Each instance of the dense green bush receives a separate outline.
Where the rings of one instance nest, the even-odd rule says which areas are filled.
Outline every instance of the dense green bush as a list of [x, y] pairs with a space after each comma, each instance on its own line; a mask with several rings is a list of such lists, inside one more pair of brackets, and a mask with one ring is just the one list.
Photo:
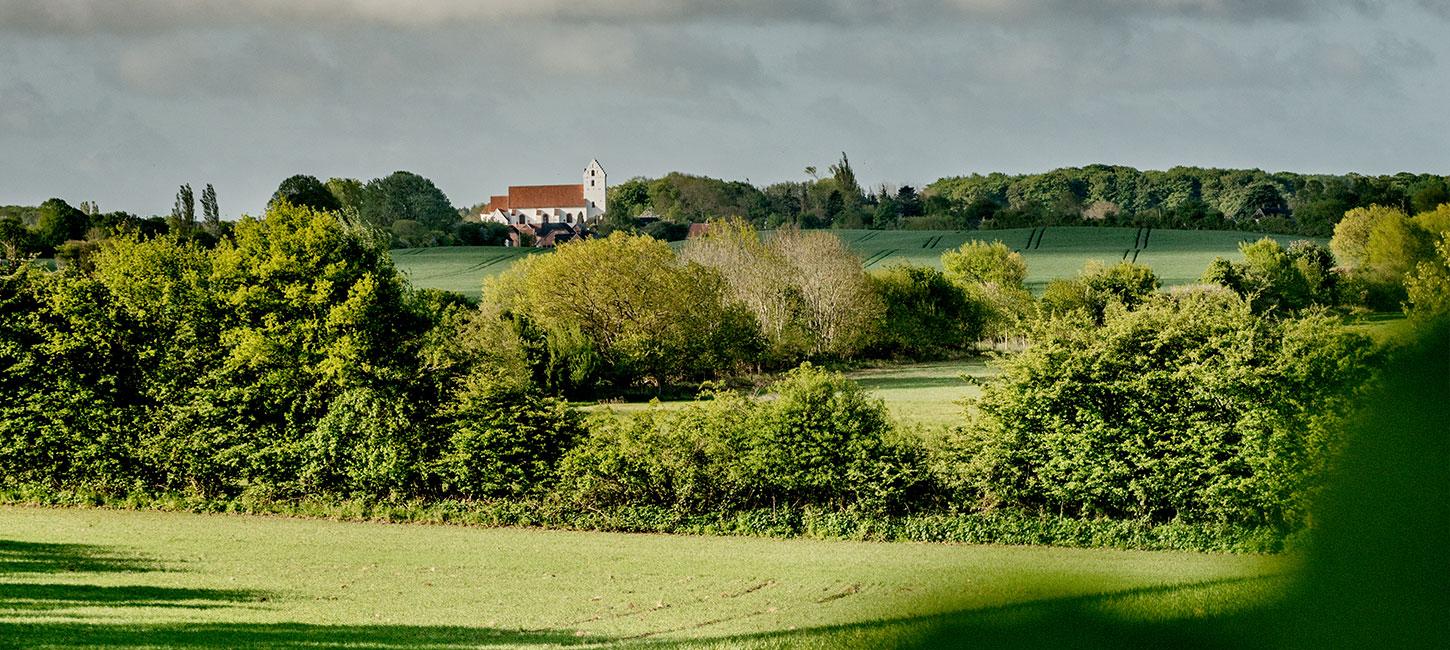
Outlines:
[[[402, 498], [452, 490], [468, 494], [500, 491], [477, 476], [495, 476], [490, 467], [519, 460], [500, 447], [481, 451], [464, 440], [486, 434], [490, 407], [519, 423], [567, 428], [573, 417], [559, 407], [535, 415], [498, 400], [479, 402], [460, 378], [490, 374], [513, 376], [486, 354], [472, 358], [452, 352], [468, 325], [465, 302], [434, 292], [409, 290], [388, 259], [386, 239], [330, 213], [278, 203], [261, 218], [240, 220], [232, 237], [209, 250], [175, 237], [117, 237], [104, 241], [87, 267], [49, 273], [24, 266], [0, 278], [0, 439], [0, 481], [113, 491], [136, 489], [190, 492], [219, 498], [243, 493], [274, 498], [308, 494]], [[547, 464], [562, 451], [531, 450]]]
[[440, 472], [447, 492], [469, 497], [513, 497], [538, 494], [553, 483], [555, 468], [563, 454], [582, 436], [582, 423], [565, 400], [542, 395], [530, 385], [505, 381], [489, 373], [467, 378], [440, 414], [440, 424], [449, 434], [448, 447], [440, 461]]
[[564, 458], [560, 490], [575, 502], [586, 508], [655, 505], [692, 513], [769, 506], [805, 506], [858, 507], [876, 510], [902, 509], [927, 483], [922, 455], [915, 441], [896, 435], [887, 419], [884, 405], [844, 377], [806, 364], [771, 386], [773, 397], [756, 401], [732, 392], [721, 392], [678, 412], [653, 409], [640, 415], [597, 418], [588, 439]]
[[870, 275], [872, 289], [885, 309], [866, 352], [878, 355], [897, 355], [912, 358], [927, 358], [969, 348], [983, 337], [991, 308], [948, 279], [945, 274], [932, 268], [907, 265], [896, 265]]
[[1259, 313], [1284, 313], [1297, 311], [1313, 306], [1334, 306], [1339, 304], [1338, 275], [1334, 273], [1334, 258], [1329, 249], [1310, 241], [1295, 241], [1287, 249], [1274, 239], [1266, 237], [1256, 242], [1239, 244], [1244, 257], [1244, 262], [1231, 262], [1223, 258], [1215, 258], [1203, 277], [1203, 282], [1221, 285], [1239, 294]]
[[1065, 315], [1072, 312], [1080, 312], [1088, 316], [1095, 322], [1101, 324], [1108, 306], [1115, 303], [1131, 309], [1136, 307], [1158, 290], [1160, 282], [1150, 268], [1130, 262], [1122, 262], [1106, 267], [1090, 262], [1077, 278], [1051, 281], [1045, 290], [1040, 302], [1043, 311], [1050, 315]]
[[1247, 303], [1229, 292], [1156, 296], [1134, 311], [1111, 307], [1101, 328], [1055, 318], [1039, 325], [1026, 352], [1003, 362], [1004, 377], [986, 387], [955, 447], [957, 475], [946, 477], [962, 501], [1076, 516], [1296, 527], [1303, 524], [1307, 505], [1338, 445], [1337, 424], [1357, 393], [1370, 379], [1373, 353], [1366, 337], [1345, 332], [1329, 317], [1316, 315], [1280, 322], [1255, 317]]

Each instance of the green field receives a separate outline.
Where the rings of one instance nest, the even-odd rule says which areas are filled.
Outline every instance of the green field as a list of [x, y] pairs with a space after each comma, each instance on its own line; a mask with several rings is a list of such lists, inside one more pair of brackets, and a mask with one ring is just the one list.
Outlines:
[[[1029, 263], [1028, 286], [1038, 291], [1052, 279], [1075, 276], [1088, 260], [1110, 263], [1127, 259], [1151, 266], [1166, 285], [1195, 283], [1216, 255], [1238, 259], [1238, 243], [1255, 240], [1265, 235], [1234, 231], [1151, 230], [1132, 228], [1050, 227], [977, 231], [909, 231], [833, 230], [862, 257], [868, 269], [904, 262], [940, 268], [940, 254], [971, 239], [999, 240], [1021, 252]], [[477, 297], [484, 277], [503, 272], [514, 260], [535, 251], [498, 247], [454, 247], [393, 250], [394, 261], [416, 286], [445, 289]], [[1284, 244], [1303, 237], [1285, 235], [1272, 236]]]
[[592, 645], [629, 641], [695, 647], [874, 647], [945, 617], [969, 616], [980, 626], [1007, 626], [1064, 615], [1089, 616], [1123, 625], [1200, 621], [1261, 605], [1282, 590], [1286, 558], [1130, 551], [614, 534], [343, 522], [262, 517], [101, 510], [0, 507], [0, 646], [222, 647], [311, 646], [367, 648]]
[[503, 272], [519, 258], [535, 253], [538, 249], [490, 246], [486, 247], [448, 247], [397, 249], [390, 251], [396, 267], [405, 274], [413, 285], [418, 287], [442, 289], [460, 293], [476, 298], [480, 295], [483, 278]]
[[[903, 424], [935, 427], [951, 425], [961, 421], [962, 408], [960, 401], [977, 393], [978, 387], [967, 382], [966, 377], [982, 379], [992, 376], [996, 371], [982, 358], [964, 360], [911, 364], [891, 365], [848, 372], [847, 376], [883, 400], [893, 416]], [[649, 408], [649, 402], [611, 402], [603, 404], [584, 404], [586, 410], [609, 409], [619, 413], [633, 413]], [[658, 402], [662, 408], [677, 408], [689, 404], [689, 399]]]

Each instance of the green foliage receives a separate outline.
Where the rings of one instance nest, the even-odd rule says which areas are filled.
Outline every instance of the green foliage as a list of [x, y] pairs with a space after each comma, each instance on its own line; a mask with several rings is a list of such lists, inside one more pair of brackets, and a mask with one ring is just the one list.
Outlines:
[[1076, 311], [1087, 315], [1095, 322], [1101, 324], [1109, 305], [1117, 304], [1129, 309], [1134, 308], [1158, 290], [1160, 284], [1155, 274], [1147, 267], [1128, 262], [1122, 262], [1106, 267], [1089, 262], [1078, 278], [1052, 281], [1047, 287], [1041, 299], [1041, 307], [1048, 315], [1064, 315]]
[[84, 239], [88, 224], [87, 215], [59, 198], [51, 198], [42, 203], [38, 210], [37, 221], [34, 228], [34, 236], [37, 243], [45, 251], [60, 245], [66, 241]]
[[956, 250], [949, 250], [940, 257], [947, 277], [966, 291], [970, 299], [991, 307], [984, 334], [990, 337], [1003, 337], [1017, 334], [1033, 305], [1033, 299], [1024, 284], [1028, 268], [1021, 254], [1011, 250], [999, 240], [989, 243], [972, 239]]
[[325, 187], [334, 198], [342, 210], [349, 213], [361, 213], [365, 196], [363, 183], [357, 179], [333, 177], [326, 180]]
[[583, 434], [582, 422], [564, 400], [544, 396], [532, 387], [485, 374], [472, 376], [456, 391], [441, 417], [449, 433], [448, 446], [439, 463], [439, 471], [447, 491], [471, 498], [496, 497], [518, 497], [538, 494], [553, 483], [555, 468], [561, 458]]
[[942, 264], [948, 277], [962, 285], [987, 284], [1018, 288], [1022, 287], [1027, 274], [1027, 266], [1021, 254], [1013, 251], [1000, 241], [987, 242], [973, 240], [963, 244], [960, 248], [942, 254]]
[[15, 217], [6, 216], [0, 219], [0, 253], [4, 253], [0, 257], [8, 261], [19, 260], [23, 251], [28, 247], [29, 239], [29, 231], [21, 221]]
[[1419, 262], [1405, 283], [1407, 294], [1407, 310], [1412, 316], [1422, 320], [1441, 318], [1450, 314], [1450, 233], [1442, 233], [1435, 247], [1435, 254]]
[[589, 438], [567, 456], [562, 464], [561, 491], [583, 508], [653, 505], [693, 513], [767, 506], [805, 506], [856, 507], [876, 511], [903, 508], [927, 481], [922, 454], [915, 443], [893, 433], [883, 404], [843, 377], [805, 364], [771, 386], [774, 399], [753, 400], [732, 392], [714, 392], [709, 399], [677, 411], [654, 409], [636, 415], [596, 419]]
[[967, 349], [983, 337], [990, 307], [975, 300], [958, 285], [948, 280], [945, 274], [932, 268], [907, 265], [896, 265], [869, 275], [873, 290], [884, 310], [869, 348], [877, 354], [898, 354], [913, 358], [924, 358], [940, 355], [948, 351]]
[[131, 486], [223, 496], [244, 493], [278, 497], [298, 493], [383, 496], [417, 495], [436, 490], [431, 468], [444, 451], [443, 427], [423, 424], [450, 399], [450, 381], [488, 362], [462, 363], [448, 357], [462, 304], [408, 291], [389, 261], [384, 241], [333, 214], [280, 202], [261, 219], [243, 218], [230, 238], [211, 251], [175, 236], [146, 239], [126, 235], [101, 242], [82, 265], [63, 273], [45, 273], [26, 267], [5, 277], [0, 302], [0, 381], [10, 399], [0, 409], [0, 463], [5, 481], [31, 481], [112, 491]]
[[1241, 244], [1240, 248], [1245, 262], [1235, 263], [1217, 257], [1203, 276], [1204, 282], [1218, 284], [1237, 293], [1250, 303], [1257, 313], [1298, 311], [1315, 305], [1332, 306], [1338, 304], [1337, 276], [1333, 271], [1334, 259], [1329, 250], [1313, 242], [1299, 241], [1292, 243], [1287, 249], [1271, 238], [1264, 238], [1256, 242]]
[[1331, 318], [1317, 315], [1281, 322], [1255, 318], [1247, 303], [1226, 292], [1154, 297], [1135, 310], [1109, 309], [1101, 329], [1054, 319], [1039, 326], [1027, 351], [1005, 361], [1003, 379], [986, 387], [958, 443], [959, 474], [951, 480], [961, 500], [1075, 516], [1255, 525], [1292, 529], [1304, 524], [1307, 505], [1340, 443], [1337, 425], [1356, 395], [1370, 379], [1374, 358], [1367, 338], [1341, 330]]
[[431, 231], [449, 232], [460, 219], [460, 215], [447, 198], [429, 179], [407, 171], [397, 171], [385, 177], [371, 180], [363, 188], [359, 214], [365, 222], [379, 228], [388, 228], [398, 221], [412, 221]]
[[746, 312], [725, 299], [724, 282], [718, 273], [698, 265], [680, 263], [669, 245], [652, 238], [617, 232], [608, 237], [572, 242], [551, 254], [521, 259], [510, 273], [491, 279], [483, 297], [499, 317], [516, 321], [518, 335], [547, 345], [534, 354], [534, 365], [551, 366], [570, 360], [589, 360], [588, 374], [601, 373], [597, 380], [626, 386], [638, 383], [657, 386], [682, 379], [710, 377], [727, 371], [752, 355], [758, 340], [758, 327]]
[[316, 177], [303, 174], [297, 174], [286, 179], [281, 182], [269, 202], [269, 207], [281, 202], [285, 202], [295, 206], [304, 207], [320, 211], [337, 211], [342, 207], [338, 200]]

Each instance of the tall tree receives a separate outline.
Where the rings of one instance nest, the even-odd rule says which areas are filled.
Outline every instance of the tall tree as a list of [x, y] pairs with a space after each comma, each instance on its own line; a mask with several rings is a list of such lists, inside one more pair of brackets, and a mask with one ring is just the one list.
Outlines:
[[845, 152], [842, 152], [841, 160], [837, 163], [830, 166], [830, 170], [839, 190], [843, 193], [848, 206], [858, 206], [863, 193]]
[[215, 191], [212, 184], [208, 183], [203, 190], [201, 201], [203, 213], [203, 227], [209, 233], [215, 235], [220, 231], [221, 227], [219, 210]]
[[169, 223], [172, 232], [179, 234], [189, 234], [194, 230], [196, 223], [194, 194], [189, 184], [182, 184], [178, 190]]

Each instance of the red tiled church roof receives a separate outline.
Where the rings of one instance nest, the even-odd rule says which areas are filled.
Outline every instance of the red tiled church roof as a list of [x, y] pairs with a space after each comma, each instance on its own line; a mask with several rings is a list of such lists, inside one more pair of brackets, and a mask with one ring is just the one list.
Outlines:
[[[582, 184], [510, 186], [505, 209], [515, 209], [581, 207], [585, 207], [584, 189]], [[497, 207], [491, 199], [490, 207]], [[492, 197], [495, 199], [504, 197]]]
[[495, 195], [490, 197], [489, 202], [485, 205], [484, 212], [486, 213], [491, 212], [496, 209], [509, 210], [510, 208], [509, 195]]

